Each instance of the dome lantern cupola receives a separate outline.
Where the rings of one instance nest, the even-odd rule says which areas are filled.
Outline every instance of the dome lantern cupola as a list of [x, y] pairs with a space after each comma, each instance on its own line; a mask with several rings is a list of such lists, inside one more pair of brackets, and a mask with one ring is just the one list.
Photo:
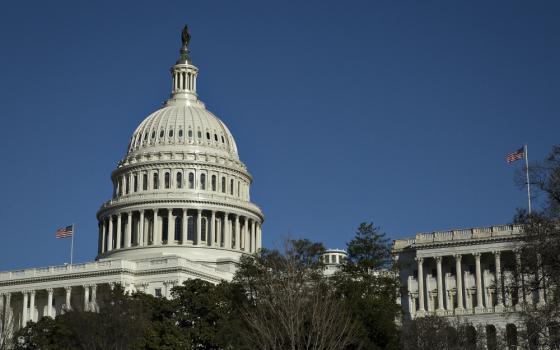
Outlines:
[[196, 92], [196, 81], [198, 72], [198, 68], [192, 64], [188, 47], [191, 38], [188, 27], [186, 24], [182, 32], [182, 46], [180, 50], [180, 56], [175, 65], [171, 68], [172, 80], [172, 91], [171, 98], [166, 102], [166, 106], [177, 104], [192, 104], [198, 100]]

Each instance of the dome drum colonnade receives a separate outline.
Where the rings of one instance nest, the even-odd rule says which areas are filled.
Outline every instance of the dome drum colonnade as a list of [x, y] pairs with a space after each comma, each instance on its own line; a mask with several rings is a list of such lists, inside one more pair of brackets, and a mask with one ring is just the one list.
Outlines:
[[[151, 248], [187, 248], [183, 251], [177, 250], [154, 250], [160, 253], [180, 254], [193, 259], [188, 248], [212, 248], [201, 253], [210, 260], [214, 257], [238, 259], [240, 253], [254, 253], [261, 248], [263, 215], [260, 209], [250, 201], [250, 186], [252, 178], [239, 158], [234, 138], [223, 122], [206, 109], [196, 93], [197, 68], [192, 64], [187, 46], [191, 36], [185, 28], [179, 59], [171, 69], [172, 81], [172, 92], [164, 107], [148, 116], [138, 127], [131, 138], [127, 154], [112, 174], [113, 198], [102, 205], [97, 214], [99, 225], [98, 259], [110, 258], [119, 252], [119, 257], [135, 257]], [[216, 256], [217, 249], [222, 251]]]

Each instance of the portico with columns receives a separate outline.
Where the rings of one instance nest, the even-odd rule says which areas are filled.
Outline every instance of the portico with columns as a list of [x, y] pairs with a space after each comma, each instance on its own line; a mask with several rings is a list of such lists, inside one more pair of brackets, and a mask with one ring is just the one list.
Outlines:
[[517, 312], [521, 310], [524, 304], [542, 304], [546, 302], [544, 287], [535, 292], [518, 283], [518, 289], [512, 288], [512, 282], [515, 277], [530, 278], [516, 273], [522, 258], [519, 250], [522, 227], [513, 225], [497, 226], [417, 234], [415, 238], [394, 240], [392, 250], [399, 267], [399, 275], [405, 291], [401, 296], [401, 303], [405, 312], [405, 317], [409, 319], [431, 315], [455, 317], [465, 317], [475, 323], [488, 323], [506, 327], [505, 323], [518, 321]]

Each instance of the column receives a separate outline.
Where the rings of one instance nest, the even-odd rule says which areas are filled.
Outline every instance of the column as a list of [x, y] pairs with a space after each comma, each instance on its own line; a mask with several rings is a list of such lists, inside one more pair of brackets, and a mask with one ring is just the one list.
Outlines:
[[418, 290], [419, 302], [418, 313], [422, 315], [425, 311], [424, 302], [424, 288], [423, 267], [423, 258], [417, 256], [416, 260], [418, 264], [418, 276], [417, 280], [418, 284]]
[[173, 209], [168, 209], [168, 232], [167, 237], [168, 235], [167, 244], [170, 245], [175, 244], [175, 218], [173, 215]]
[[256, 244], [256, 250], [259, 251], [262, 247], [262, 233], [261, 224], [259, 223], [257, 223]]
[[200, 245], [201, 243], [201, 236], [202, 220], [202, 211], [203, 210], [199, 209], [197, 211], [197, 220], [196, 239], [196, 245]]
[[28, 297], [28, 293], [27, 291], [23, 291], [22, 313], [22, 322], [21, 326], [24, 327], [26, 326], [28, 319], [28, 307], [27, 307], [29, 302]]
[[463, 296], [462, 275], [462, 267], [461, 263], [462, 255], [458, 254], [456, 256], [455, 254], [456, 266], [456, 285], [457, 305], [457, 309], [458, 311], [462, 311], [464, 306], [463, 305]]
[[65, 287], [65, 289], [66, 294], [65, 297], [65, 309], [68, 311], [72, 309], [71, 306], [71, 293], [72, 287], [70, 286]]
[[239, 215], [235, 215], [235, 230], [234, 235], [235, 245], [235, 249], [239, 250], [241, 249], [240, 234], [240, 228]]
[[119, 213], [117, 217], [117, 232], [116, 245], [115, 243], [116, 249], [120, 249], [121, 247], [121, 237], [122, 231], [121, 233], [122, 227], [122, 213]]
[[138, 245], [142, 246], [145, 245], [145, 241], [144, 234], [145, 236], [144, 229], [144, 219], [145, 221], [144, 214], [144, 210], [140, 210], [139, 224], [138, 233], [138, 240], [137, 238]]
[[515, 252], [515, 260], [516, 266], [517, 280], [518, 288], [517, 307], [521, 307], [523, 303], [524, 296], [523, 283], [523, 276], [521, 268], [521, 253], [518, 249]]
[[84, 291], [84, 303], [83, 310], [85, 311], [89, 311], [89, 285], [83, 285]]
[[102, 232], [101, 249], [101, 253], [105, 253], [106, 249], [106, 242], [107, 242], [106, 238], [107, 232], [107, 228], [105, 223], [105, 219], [102, 219]]
[[125, 236], [125, 246], [126, 248], [130, 248], [131, 246], [132, 234], [133, 214], [132, 212], [128, 212], [127, 216], [128, 216], [126, 229]]
[[113, 243], [114, 245], [113, 238], [113, 223], [112, 216], [109, 216], [108, 219], [109, 220], [108, 225], [108, 234], [107, 238], [108, 242], [107, 247], [107, 251], [111, 251], [113, 248]]
[[[9, 292], [5, 294], [5, 296], [6, 298], [4, 306], [4, 322], [13, 322], [12, 316], [11, 303], [11, 293]], [[8, 331], [8, 336], [11, 331], [9, 329]], [[6, 329], [4, 329], [4, 332], [6, 332]]]
[[477, 301], [477, 305], [475, 309], [482, 310], [483, 308], [482, 284], [481, 267], [481, 253], [474, 253], [475, 260], [476, 266], [476, 287]]
[[91, 290], [91, 296], [90, 311], [97, 312], [96, 293], [96, 289], [97, 285], [95, 284], [94, 284], [90, 286]]
[[183, 245], [187, 244], [188, 232], [188, 215], [187, 208], [184, 208], [182, 211], [182, 233], [181, 242]]
[[216, 237], [217, 233], [216, 226], [216, 214], [214, 210], [212, 210], [211, 213], [211, 225], [210, 230], [211, 234], [209, 237], [208, 241], [208, 245], [212, 246], [216, 246], [217, 244], [216, 240], [217, 241]]
[[229, 213], [225, 212], [224, 215], [224, 248], [229, 249], [231, 249], [231, 225], [229, 219]]
[[36, 292], [35, 290], [31, 290], [29, 293], [29, 320], [35, 322], [35, 298]]
[[496, 300], [496, 307], [500, 312], [500, 309], [503, 309], [502, 291], [501, 272], [501, 253], [500, 251], [496, 251], [494, 252], [495, 260], [495, 268]]
[[160, 218], [158, 214], [158, 209], [154, 209], [153, 220], [153, 240], [152, 245], [161, 245], [162, 240], [161, 237]]
[[54, 290], [55, 289], [51, 288], [46, 289], [46, 290], [48, 294], [47, 303], [47, 316], [53, 318], [53, 311], [52, 307], [53, 301], [53, 296]]
[[244, 248], [245, 252], [249, 252], [250, 246], [250, 241], [249, 222], [249, 218], [246, 217], [244, 221], [244, 243]]
[[444, 297], [443, 293], [442, 272], [442, 257], [440, 256], [436, 256], [438, 257], [435, 257], [437, 265], [437, 279], [438, 301], [438, 310], [436, 311], [443, 312], [444, 310]]

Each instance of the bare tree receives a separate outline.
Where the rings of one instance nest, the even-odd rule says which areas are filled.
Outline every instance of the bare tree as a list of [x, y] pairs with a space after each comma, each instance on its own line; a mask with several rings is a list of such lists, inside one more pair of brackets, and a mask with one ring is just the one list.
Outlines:
[[242, 262], [241, 271], [235, 279], [249, 290], [248, 301], [240, 312], [246, 325], [243, 336], [249, 347], [267, 350], [338, 350], [346, 348], [355, 341], [356, 324], [352, 317], [346, 310], [341, 301], [337, 299], [333, 286], [323, 275], [319, 251], [311, 253], [316, 248], [310, 242], [290, 241], [282, 254], [276, 251], [268, 251]]
[[13, 328], [14, 325], [12, 313], [4, 306], [0, 306], [0, 350], [7, 350], [12, 348]]

